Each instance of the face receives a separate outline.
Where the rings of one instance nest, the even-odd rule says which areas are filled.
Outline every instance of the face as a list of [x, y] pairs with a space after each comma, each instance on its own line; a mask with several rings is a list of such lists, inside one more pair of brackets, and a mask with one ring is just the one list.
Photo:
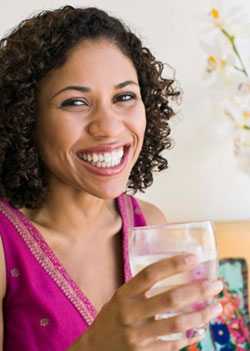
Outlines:
[[84, 41], [72, 49], [65, 64], [58, 69], [51, 71], [40, 83], [38, 95], [38, 103], [39, 109], [37, 135], [40, 152], [49, 174], [49, 183], [53, 182], [53, 188], [57, 185], [69, 187], [74, 191], [88, 193], [99, 198], [108, 199], [116, 197], [125, 190], [130, 172], [138, 157], [142, 146], [146, 124], [145, 109], [141, 97], [136, 70], [130, 60], [122, 53], [118, 47], [106, 40]]

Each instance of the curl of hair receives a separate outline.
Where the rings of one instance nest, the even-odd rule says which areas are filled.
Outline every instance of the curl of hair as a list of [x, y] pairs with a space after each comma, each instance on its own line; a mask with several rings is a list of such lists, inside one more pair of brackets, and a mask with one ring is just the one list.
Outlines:
[[37, 118], [37, 100], [38, 84], [50, 70], [62, 66], [66, 61], [70, 50], [81, 41], [86, 39], [91, 40], [106, 38], [113, 42], [132, 62], [136, 69], [140, 86], [142, 98], [145, 106], [147, 123], [143, 146], [139, 157], [131, 172], [128, 182], [128, 189], [143, 191], [153, 183], [153, 171], [160, 171], [168, 167], [168, 161], [161, 155], [162, 151], [171, 147], [169, 120], [174, 114], [170, 100], [177, 99], [180, 93], [175, 87], [175, 80], [163, 78], [163, 64], [155, 59], [150, 50], [142, 46], [141, 40], [124, 25], [121, 21], [101, 10], [93, 7], [85, 8], [75, 8], [71, 6], [65, 6], [56, 10], [44, 11], [22, 22], [0, 41], [0, 136], [0, 196], [8, 199], [14, 207], [38, 208], [42, 204], [47, 193], [46, 169], [39, 155], [35, 134]]

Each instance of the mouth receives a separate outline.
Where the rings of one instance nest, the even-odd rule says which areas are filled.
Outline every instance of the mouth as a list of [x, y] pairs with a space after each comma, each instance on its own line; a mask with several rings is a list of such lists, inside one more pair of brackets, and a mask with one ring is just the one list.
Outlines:
[[108, 146], [100, 146], [92, 149], [86, 150], [79, 150], [76, 154], [78, 159], [81, 163], [86, 168], [94, 174], [106, 176], [115, 175], [121, 172], [126, 166], [128, 161], [128, 157], [131, 144], [126, 144], [119, 146], [114, 147]]

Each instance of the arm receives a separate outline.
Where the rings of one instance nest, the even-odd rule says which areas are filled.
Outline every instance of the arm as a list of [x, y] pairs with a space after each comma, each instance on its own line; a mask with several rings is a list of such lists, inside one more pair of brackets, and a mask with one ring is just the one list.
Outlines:
[[2, 242], [0, 236], [0, 351], [4, 350], [3, 349], [3, 313], [2, 304], [6, 289], [6, 281], [5, 262], [3, 248]]

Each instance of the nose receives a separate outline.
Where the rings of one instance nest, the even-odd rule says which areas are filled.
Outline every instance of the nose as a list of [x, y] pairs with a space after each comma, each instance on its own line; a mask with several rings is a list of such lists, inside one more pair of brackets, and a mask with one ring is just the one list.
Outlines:
[[88, 133], [92, 136], [96, 138], [109, 138], [119, 136], [122, 132], [124, 127], [122, 118], [115, 113], [111, 110], [106, 108], [100, 108], [99, 110], [94, 112], [96, 113], [92, 117], [90, 122], [88, 125]]

